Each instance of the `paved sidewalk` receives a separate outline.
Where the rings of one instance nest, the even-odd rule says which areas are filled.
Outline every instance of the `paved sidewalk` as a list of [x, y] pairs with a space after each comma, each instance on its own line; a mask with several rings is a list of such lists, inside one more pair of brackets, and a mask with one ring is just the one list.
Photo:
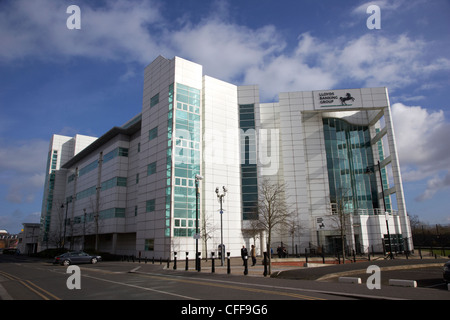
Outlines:
[[[232, 257], [229, 262], [230, 266], [228, 272], [228, 259], [224, 260], [223, 267], [220, 259], [214, 259], [214, 273], [219, 274], [223, 274], [244, 275], [245, 268], [242, 259], [237, 257]], [[249, 276], [259, 276], [264, 277], [264, 267], [262, 263], [262, 258], [258, 256], [256, 266], [251, 266], [252, 262], [248, 259], [247, 274]], [[207, 260], [201, 260], [200, 272], [204, 273], [213, 273], [213, 262], [211, 258]], [[272, 264], [272, 273], [296, 269], [299, 265], [288, 266]], [[177, 270], [180, 271], [186, 270], [186, 262], [183, 258], [182, 260], [177, 260]], [[199, 272], [195, 267], [195, 260], [189, 260], [188, 265], [188, 272]], [[164, 269], [174, 269], [174, 261], [172, 260], [167, 268], [167, 262], [162, 262], [165, 264]]]
[[[401, 273], [407, 270], [427, 268], [441, 268], [448, 258], [427, 258], [411, 257], [407, 259], [401, 255], [392, 260], [379, 256], [367, 261], [367, 259], [354, 262], [347, 260], [345, 264], [339, 264], [333, 259], [327, 259], [324, 264], [321, 258], [310, 258], [307, 265], [304, 258], [272, 259], [272, 264], [271, 275], [266, 275], [268, 276], [285, 279], [330, 281], [334, 281], [343, 276], [349, 276], [366, 273], [368, 266], [372, 265], [376, 265], [380, 267], [382, 271], [389, 271], [398, 276], [397, 278], [402, 278]], [[251, 266], [251, 260], [248, 261], [247, 276], [264, 277], [264, 267], [262, 263], [262, 258], [258, 257], [256, 266]], [[242, 258], [234, 257], [230, 259], [230, 274], [237, 275], [244, 275], [244, 268]], [[214, 259], [214, 274], [228, 274], [228, 262], [226, 258], [224, 264], [222, 267], [220, 259]], [[212, 260], [201, 260], [201, 273], [213, 273]], [[186, 260], [177, 260], [177, 271], [185, 271]], [[188, 265], [188, 272], [200, 272], [195, 269], [195, 260], [189, 260]], [[168, 268], [167, 262], [163, 262], [163, 268], [173, 270], [174, 265], [174, 261], [170, 261]]]
[[[406, 259], [402, 257], [391, 260], [379, 259], [373, 259], [370, 261], [333, 265], [329, 265], [322, 267], [300, 268], [287, 270], [276, 275], [277, 278], [304, 280], [333, 281], [337, 281], [339, 277], [355, 276], [362, 277], [364, 281], [370, 275], [366, 273], [367, 268], [372, 265], [378, 265], [385, 276], [383, 280], [394, 279], [400, 279], [419, 280], [409, 278], [416, 276], [411, 273], [414, 271], [432, 270], [434, 271], [439, 270], [438, 277], [442, 279], [441, 271], [445, 262], [449, 260], [448, 258], [426, 258], [422, 259], [418, 258], [414, 258]], [[431, 276], [436, 278], [436, 272]], [[423, 272], [426, 276], [426, 272]]]

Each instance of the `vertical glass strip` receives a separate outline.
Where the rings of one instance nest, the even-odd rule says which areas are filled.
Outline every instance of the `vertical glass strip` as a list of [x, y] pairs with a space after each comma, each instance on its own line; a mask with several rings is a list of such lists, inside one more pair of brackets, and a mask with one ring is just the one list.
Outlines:
[[166, 157], [166, 190], [165, 213], [165, 236], [170, 237], [171, 235], [171, 210], [172, 196], [171, 192], [172, 188], [172, 144], [173, 123], [173, 119], [172, 112], [173, 114], [174, 91], [174, 84], [169, 85], [169, 95], [168, 100], [169, 104], [168, 121], [168, 128], [167, 133], [168, 137], [168, 141]]
[[174, 191], [173, 213], [175, 221], [174, 230], [174, 236], [181, 237], [192, 236], [195, 231], [196, 207], [196, 199], [195, 176], [201, 173], [201, 133], [200, 98], [200, 90], [182, 84], [176, 83], [176, 98], [173, 110], [173, 124], [175, 130], [173, 136], [173, 160], [174, 168], [173, 172], [174, 180]]
[[241, 145], [241, 177], [242, 199], [242, 204], [243, 220], [254, 220], [258, 219], [258, 214], [257, 210], [258, 204], [258, 191], [257, 168], [256, 145], [255, 116], [254, 118], [254, 104], [247, 104], [245, 105], [239, 105], [239, 117], [241, 133], [240, 141]]

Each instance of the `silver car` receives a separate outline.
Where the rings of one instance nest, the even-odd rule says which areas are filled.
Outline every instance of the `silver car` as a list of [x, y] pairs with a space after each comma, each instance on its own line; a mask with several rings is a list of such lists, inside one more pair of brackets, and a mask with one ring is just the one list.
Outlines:
[[66, 266], [73, 264], [78, 264], [89, 263], [94, 264], [101, 260], [101, 256], [95, 255], [90, 255], [84, 252], [80, 251], [76, 252], [68, 252], [55, 257], [54, 264], [60, 264]]
[[[449, 260], [446, 264], [445, 262], [443, 273], [443, 277], [444, 281], [448, 284], [450, 283], [450, 262]], [[449, 257], [450, 259], [450, 256]]]

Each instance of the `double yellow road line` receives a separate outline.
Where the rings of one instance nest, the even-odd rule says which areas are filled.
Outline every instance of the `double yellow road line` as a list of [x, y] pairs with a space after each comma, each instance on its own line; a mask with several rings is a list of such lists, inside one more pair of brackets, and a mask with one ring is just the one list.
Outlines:
[[20, 283], [28, 289], [36, 294], [44, 300], [61, 300], [60, 298], [56, 296], [35, 284], [29, 280], [21, 279], [18, 277], [10, 274], [3, 271], [0, 271], [0, 275], [1, 275], [10, 280], [19, 282]]
[[246, 287], [245, 285], [241, 285], [222, 283], [205, 280], [196, 280], [188, 279], [176, 276], [174, 277], [141, 273], [139, 275], [144, 277], [151, 278], [159, 280], [168, 281], [172, 281], [186, 283], [205, 286], [216, 287], [249, 292], [265, 294], [272, 295], [277, 296], [275, 295], [281, 296], [304, 300], [327, 300], [322, 298], [291, 292], [275, 290], [275, 286], [272, 290], [262, 289], [254, 287]]

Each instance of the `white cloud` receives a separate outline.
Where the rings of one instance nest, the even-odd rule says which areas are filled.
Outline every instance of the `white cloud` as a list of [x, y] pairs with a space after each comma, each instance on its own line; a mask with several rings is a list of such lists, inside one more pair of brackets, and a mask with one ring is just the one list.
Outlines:
[[[401, 103], [397, 103], [392, 106], [392, 114], [394, 121], [398, 152], [403, 165], [410, 166], [421, 166], [423, 173], [428, 174], [437, 170], [447, 169], [450, 165], [448, 161], [450, 157], [450, 141], [448, 138], [450, 135], [450, 123], [446, 121], [443, 110], [430, 113], [427, 109], [418, 106], [406, 106]], [[414, 175], [408, 178], [414, 181]]]
[[39, 0], [37, 1], [16, 1], [4, 4], [4, 8], [0, 14], [0, 40], [2, 44], [0, 48], [0, 61], [6, 62], [31, 56], [49, 60], [56, 58], [78, 56], [106, 59], [122, 59], [147, 63], [161, 51], [154, 38], [147, 28], [151, 25], [156, 28], [161, 21], [159, 7], [155, 1], [120, 1], [106, 2], [106, 6], [102, 8], [95, 8], [85, 3], [81, 6], [81, 30], [69, 30], [66, 26], [66, 21], [70, 15], [66, 13], [68, 4], [62, 1]]
[[367, 9], [370, 5], [375, 5], [379, 6], [382, 11], [387, 10], [389, 10], [387, 11], [399, 9], [398, 8], [405, 5], [405, 1], [403, 0], [394, 0], [396, 1], [390, 0], [378, 0], [374, 1], [370, 1], [360, 5], [353, 10], [353, 13], [362, 14], [360, 13], [365, 14]]
[[41, 140], [31, 140], [27, 142], [16, 142], [16, 144], [5, 143], [4, 141], [0, 141], [0, 178], [1, 184], [7, 188], [6, 201], [13, 203], [29, 203], [35, 200], [37, 193], [41, 191], [44, 184], [46, 159], [47, 161], [48, 142]]
[[179, 55], [197, 61], [203, 65], [207, 74], [230, 81], [235, 78], [241, 76], [245, 70], [264, 63], [264, 60], [273, 54], [281, 51], [284, 47], [284, 41], [278, 34], [276, 28], [272, 26], [266, 26], [259, 29], [253, 30], [243, 26], [227, 23], [219, 19], [213, 18], [204, 21], [197, 25], [188, 25], [177, 31], [171, 34], [170, 46], [173, 46], [174, 50]]
[[331, 88], [336, 82], [331, 73], [324, 71], [320, 68], [312, 67], [302, 61], [301, 57], [294, 55], [291, 56], [281, 55], [262, 65], [252, 67], [245, 71], [245, 83], [255, 84], [259, 84], [263, 100], [272, 98], [280, 92], [314, 90], [321, 88]]
[[315, 39], [307, 39], [314, 44], [311, 49], [305, 50], [305, 55], [315, 55], [317, 66], [324, 70], [329, 70], [338, 81], [355, 81], [362, 86], [384, 86], [389, 87], [391, 91], [417, 82], [435, 71], [450, 69], [450, 60], [446, 58], [437, 58], [429, 63], [425, 61], [424, 56], [427, 46], [426, 41], [413, 39], [405, 35], [389, 37], [373, 33], [367, 33], [359, 37], [351, 38], [343, 37], [330, 42], [322, 41]]
[[401, 103], [397, 103], [392, 106], [392, 116], [394, 121], [397, 147], [402, 169], [402, 177], [405, 182], [411, 182], [423, 180], [427, 180], [427, 187], [423, 194], [417, 197], [416, 200], [422, 201], [431, 199], [435, 193], [442, 189], [450, 186], [450, 150], [450, 123], [445, 118], [443, 111], [431, 112], [424, 108], [419, 106], [406, 106]]
[[[259, 84], [266, 98], [272, 98], [277, 91], [323, 89], [339, 83], [354, 83], [358, 86], [387, 86], [391, 91], [417, 82], [435, 72], [450, 69], [450, 60], [442, 55], [428, 61], [424, 59], [428, 46], [427, 41], [414, 39], [406, 35], [386, 37], [384, 33], [367, 33], [357, 37], [349, 35], [331, 39], [315, 37], [308, 33], [301, 33], [294, 49], [288, 49], [285, 38], [279, 29], [272, 25], [252, 28], [233, 22], [228, 1], [216, 1], [220, 14], [212, 12], [206, 17], [197, 22], [180, 16], [175, 23], [164, 16], [163, 4], [157, 0], [147, 1], [142, 0], [106, 2], [105, 6], [98, 7], [86, 1], [81, 4], [81, 30], [67, 30], [66, 21], [69, 16], [66, 12], [67, 3], [49, 0], [29, 1], [17, 1], [2, 4], [4, 10], [0, 11], [0, 63], [28, 57], [61, 61], [71, 57], [83, 57], [116, 60], [122, 62], [135, 62], [146, 65], [160, 54], [168, 56], [178, 55], [202, 64], [206, 73], [226, 81], [245, 84]], [[388, 10], [398, 8], [403, 1], [381, 1], [377, 2]], [[133, 74], [133, 70], [129, 68], [123, 78]]]
[[432, 199], [434, 195], [438, 192], [448, 188], [450, 187], [450, 172], [447, 172], [444, 177], [435, 176], [428, 180], [426, 190], [422, 194], [417, 197], [416, 198], [417, 201], [424, 201]]

